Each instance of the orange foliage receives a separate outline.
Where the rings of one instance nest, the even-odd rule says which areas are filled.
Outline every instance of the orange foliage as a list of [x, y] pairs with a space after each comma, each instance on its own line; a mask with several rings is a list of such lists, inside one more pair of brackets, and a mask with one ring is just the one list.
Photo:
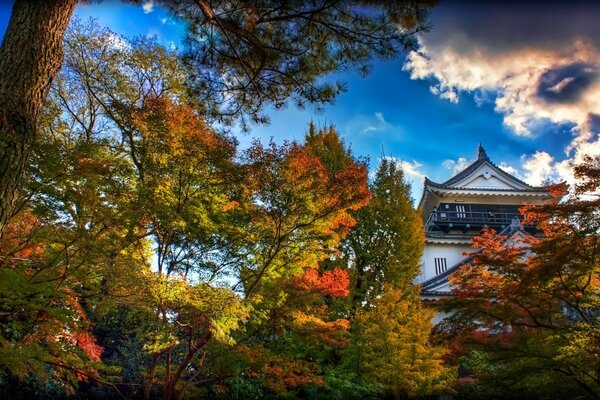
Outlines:
[[546, 188], [549, 194], [557, 201], [559, 200], [567, 194], [568, 189], [568, 185], [564, 182], [560, 182], [560, 183], [548, 185]]
[[348, 272], [336, 266], [333, 270], [324, 272], [323, 274], [319, 274], [317, 268], [307, 268], [302, 276], [293, 280], [292, 284], [295, 288], [303, 290], [308, 292], [321, 293], [321, 294], [339, 298], [348, 296], [349, 293], [348, 286], [350, 282]]
[[[143, 140], [151, 151], [146, 154], [152, 164], [160, 165], [177, 160], [193, 152], [194, 158], [203, 157], [218, 163], [229, 160], [235, 152], [235, 146], [234, 141], [214, 132], [190, 105], [178, 104], [166, 98], [151, 98], [146, 100], [143, 108], [132, 112], [132, 120]], [[158, 155], [168, 154], [167, 159]], [[153, 151], [159, 148], [161, 151]]]
[[99, 361], [104, 349], [96, 343], [96, 338], [88, 332], [82, 331], [74, 334], [74, 339], [75, 337], [77, 347], [81, 349], [90, 359], [95, 361]]
[[469, 254], [472, 260], [471, 264], [465, 266], [449, 277], [454, 287], [453, 291], [459, 298], [476, 297], [497, 298], [514, 294], [514, 283], [512, 279], [512, 274], [526, 268], [522, 260], [525, 254], [525, 248], [519, 245], [509, 246], [505, 243], [508, 237], [498, 234], [492, 229], [483, 229], [481, 236], [473, 238], [473, 247], [478, 250]]
[[[301, 312], [293, 312], [293, 327], [295, 331], [300, 333], [307, 338], [311, 338], [317, 342], [321, 343], [325, 343], [331, 346], [338, 347], [346, 345], [349, 340], [345, 333], [350, 327], [350, 322], [346, 319], [339, 319], [332, 321], [326, 321], [321, 318]], [[325, 311], [327, 306], [322, 306], [320, 311]]]
[[35, 229], [39, 224], [38, 218], [28, 210], [19, 213], [10, 220], [0, 241], [0, 253], [2, 256], [0, 259], [0, 267], [7, 266], [14, 266], [18, 263], [27, 259], [31, 259], [44, 253], [44, 250], [42, 246], [32, 241], [33, 234]]
[[242, 345], [237, 347], [238, 353], [242, 354], [246, 357], [249, 367], [246, 373], [250, 378], [259, 378], [264, 380], [265, 386], [270, 390], [277, 393], [282, 393], [288, 391], [293, 390], [305, 385], [311, 384], [322, 386], [324, 382], [320, 375], [321, 371], [317, 364], [298, 359], [290, 359], [280, 355], [276, 354], [261, 346], [249, 347]]

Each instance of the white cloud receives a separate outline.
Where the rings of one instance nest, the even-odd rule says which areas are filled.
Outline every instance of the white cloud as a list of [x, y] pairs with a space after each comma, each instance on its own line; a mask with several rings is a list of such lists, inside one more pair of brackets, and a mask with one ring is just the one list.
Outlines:
[[392, 128], [392, 125], [387, 122], [382, 112], [375, 112], [374, 115], [375, 119], [374, 123], [370, 123], [361, 131], [364, 133], [368, 133], [372, 132], [383, 131], [389, 128]]
[[424, 179], [426, 175], [421, 169], [424, 165], [415, 160], [411, 161], [402, 160], [392, 156], [385, 156], [384, 159], [388, 160], [395, 163], [403, 170], [404, 174], [408, 177], [416, 178], [420, 180]]
[[518, 170], [505, 162], [502, 162], [497, 166], [501, 169], [510, 174], [519, 178], [520, 176]]
[[108, 35], [107, 42], [110, 47], [116, 50], [126, 50], [131, 48], [131, 46], [129, 42], [121, 36], [115, 33], [111, 32]]
[[176, 23], [174, 19], [170, 17], [162, 17], [164, 18], [160, 18], [160, 20], [161, 24], [166, 25], [176, 25]]
[[384, 158], [391, 161], [396, 163], [402, 170], [406, 179], [411, 185], [411, 196], [413, 201], [417, 201], [421, 194], [423, 187], [426, 174], [422, 169], [423, 165], [419, 162], [415, 160], [411, 161], [402, 160], [395, 157], [389, 156], [384, 157]]
[[145, 0], [142, 5], [143, 12], [146, 14], [151, 13], [154, 11], [154, 5], [155, 7], [153, 0]]
[[[557, 69], [565, 69], [575, 64], [600, 66], [600, 51], [588, 43], [578, 40], [566, 51], [533, 49], [519, 49], [502, 52], [491, 52], [482, 47], [472, 47], [467, 50], [463, 50], [450, 46], [437, 46], [430, 48], [424, 42], [419, 52], [411, 52], [403, 69], [410, 71], [412, 79], [434, 78], [437, 82], [430, 89], [432, 93], [453, 102], [458, 102], [459, 93], [464, 92], [475, 94], [480, 90], [496, 92], [495, 102], [496, 110], [504, 115], [504, 123], [511, 128], [516, 134], [526, 136], [531, 134], [530, 127], [533, 122], [544, 119], [557, 123], [574, 122], [581, 131], [590, 114], [600, 110], [600, 80], [593, 82], [583, 90], [579, 97], [570, 101], [552, 101], [544, 98], [540, 83], [545, 74]], [[575, 76], [566, 76], [544, 90], [551, 93], [560, 93], [578, 78]]]
[[406, 175], [416, 178], [424, 178], [425, 174], [421, 170], [422, 164], [415, 160], [412, 161], [412, 162], [404, 160], [398, 160], [398, 164], [402, 169]]
[[576, 79], [573, 77], [566, 77], [557, 83], [553, 86], [545, 90], [555, 93], [560, 93], [571, 83]]
[[456, 175], [457, 174], [466, 168], [470, 163], [467, 159], [463, 157], [460, 157], [456, 160], [447, 159], [442, 162], [442, 166], [447, 169], [451, 171], [452, 171], [452, 175]]
[[[461, 95], [472, 95], [479, 104], [485, 101], [493, 102], [497, 112], [503, 115], [504, 124], [518, 136], [532, 136], [532, 130], [542, 122], [547, 121], [557, 124], [573, 124], [571, 142], [566, 146], [564, 159], [560, 160], [546, 152], [539, 151], [521, 157], [522, 165], [518, 167], [502, 166], [507, 172], [519, 175], [529, 184], [540, 185], [545, 179], [574, 181], [571, 162], [581, 162], [585, 154], [600, 155], [600, 140], [592, 128], [592, 116], [600, 114], [600, 49], [590, 41], [579, 38], [564, 46], [549, 47], [521, 46], [517, 48], [508, 47], [497, 49], [477, 43], [472, 39], [463, 36], [459, 41], [453, 38], [433, 44], [422, 38], [419, 51], [410, 53], [404, 66], [412, 78], [434, 80], [429, 90], [435, 95], [456, 103]], [[459, 168], [459, 160], [444, 160], [444, 166], [455, 173]]]
[[365, 133], [374, 132], [378, 130], [375, 126], [370, 125], [365, 128], [364, 128], [362, 132]]
[[522, 167], [524, 171], [524, 181], [531, 185], [538, 186], [542, 185], [546, 180], [554, 180], [557, 178], [556, 171], [554, 167], [556, 163], [554, 158], [547, 152], [538, 151], [529, 157], [522, 156]]

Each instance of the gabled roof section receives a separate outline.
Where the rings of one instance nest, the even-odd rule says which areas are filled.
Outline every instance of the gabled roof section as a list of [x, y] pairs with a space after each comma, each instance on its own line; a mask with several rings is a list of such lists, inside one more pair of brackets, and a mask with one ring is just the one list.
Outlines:
[[457, 196], [461, 194], [472, 196], [517, 196], [551, 198], [544, 186], [531, 186], [503, 170], [490, 160], [483, 146], [479, 145], [477, 160], [456, 175], [441, 183], [435, 182], [425, 177], [422, 197], [419, 204], [424, 214], [424, 219], [426, 219], [433, 206], [436, 197]]
[[430, 180], [427, 180], [430, 185], [442, 188], [464, 188], [464, 184], [473, 180], [468, 178], [476, 178], [473, 175], [482, 170], [484, 166], [488, 166], [492, 173], [507, 183], [510, 187], [505, 189], [532, 191], [546, 191], [546, 187], [535, 187], [530, 185], [511, 175], [493, 163], [491, 161], [481, 143], [478, 148], [478, 156], [476, 161], [471, 164], [459, 173], [446, 181], [442, 183], [437, 183]]

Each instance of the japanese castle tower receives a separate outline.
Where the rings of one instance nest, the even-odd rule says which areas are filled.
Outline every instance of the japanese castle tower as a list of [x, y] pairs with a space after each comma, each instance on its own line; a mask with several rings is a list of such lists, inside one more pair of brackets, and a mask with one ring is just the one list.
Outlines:
[[421, 262], [421, 273], [417, 280], [422, 286], [421, 296], [425, 299], [433, 299], [452, 294], [448, 278], [454, 271], [470, 259], [464, 253], [473, 251], [471, 239], [480, 233], [482, 228], [489, 227], [511, 238], [515, 235], [535, 234], [535, 227], [521, 226], [519, 208], [525, 203], [538, 205], [548, 201], [552, 198], [544, 187], [533, 187], [507, 173], [491, 162], [484, 148], [480, 144], [477, 160], [462, 171], [443, 183], [437, 183], [425, 178], [423, 194], [419, 204], [425, 226], [426, 243]]

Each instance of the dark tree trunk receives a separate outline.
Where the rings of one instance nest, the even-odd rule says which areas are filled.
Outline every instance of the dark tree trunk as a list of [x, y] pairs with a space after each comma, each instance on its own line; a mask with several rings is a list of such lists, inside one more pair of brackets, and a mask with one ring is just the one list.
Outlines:
[[69, 21], [77, 4], [77, 0], [16, 0], [12, 10], [11, 18], [0, 49], [0, 236], [11, 214], [22, 174], [27, 162], [36, 134], [38, 119], [49, 91], [53, 79], [60, 69], [63, 59], [62, 40]]
[[146, 382], [144, 386], [143, 399], [145, 400], [149, 400], [151, 396], [153, 383], [155, 375], [158, 362], [160, 358], [160, 353], [153, 353], [152, 359], [149, 370], [148, 376]]

